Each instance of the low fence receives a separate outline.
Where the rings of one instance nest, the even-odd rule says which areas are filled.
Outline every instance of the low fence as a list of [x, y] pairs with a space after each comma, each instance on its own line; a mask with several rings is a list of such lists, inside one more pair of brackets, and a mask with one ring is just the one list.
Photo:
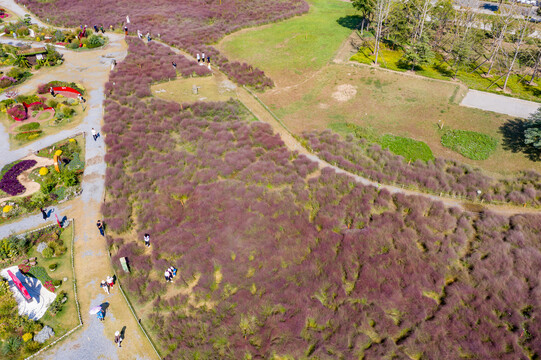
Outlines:
[[[74, 297], [79, 321], [78, 325], [59, 338], [25, 359], [26, 360], [31, 359], [35, 357], [54, 346], [56, 344], [70, 335], [78, 329], [83, 326], [79, 303], [77, 293], [77, 289], [75, 277], [74, 260], [74, 246], [75, 228], [75, 224], [74, 219], [68, 219], [65, 223], [71, 223], [73, 227], [72, 231], [71, 248], [71, 261], [73, 281], [74, 293]], [[22, 235], [30, 234], [37, 231], [43, 230], [43, 229], [52, 227], [59, 226], [55, 223], [28, 232]]]

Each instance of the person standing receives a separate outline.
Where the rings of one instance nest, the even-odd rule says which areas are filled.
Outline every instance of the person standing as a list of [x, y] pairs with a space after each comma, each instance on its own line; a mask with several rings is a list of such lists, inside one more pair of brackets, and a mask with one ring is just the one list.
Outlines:
[[201, 57], [200, 59], [200, 55], [201, 54], [197, 53], [197, 62], [200, 63]]
[[40, 209], [43, 219], [43, 220], [47, 220], [48, 216], [46, 211], [45, 211], [42, 206]]
[[53, 87], [50, 87], [49, 91], [50, 93], [53, 97], [53, 99], [56, 95], [54, 90]]
[[210, 56], [207, 56], [207, 61], [209, 65], [210, 63]]
[[164, 275], [166, 282], [170, 282], [171, 280], [171, 272], [170, 274], [169, 270], [166, 270], [164, 273]]
[[101, 220], [98, 220], [96, 224], [97, 227], [102, 237], [103, 235], [104, 237], [104, 226]]
[[202, 56], [202, 61], [204, 64], [205, 60], [205, 55], [203, 51]]
[[175, 61], [173, 61], [172, 64], [176, 72], [177, 65]]
[[144, 240], [145, 246], [150, 247], [150, 236], [147, 232], [145, 235], [144, 233]]
[[126, 25], [124, 28], [125, 35], [128, 36], [128, 28]]
[[106, 279], [107, 284], [110, 289], [112, 290], [114, 286], [114, 278], [110, 276], [109, 275]]
[[123, 340], [122, 335], [120, 331], [116, 331], [115, 334], [115, 343], [119, 344], [118, 345], [118, 347], [121, 347], [121, 343]]
[[100, 286], [108, 295], [109, 293], [109, 289], [107, 284], [105, 280], [102, 280]]

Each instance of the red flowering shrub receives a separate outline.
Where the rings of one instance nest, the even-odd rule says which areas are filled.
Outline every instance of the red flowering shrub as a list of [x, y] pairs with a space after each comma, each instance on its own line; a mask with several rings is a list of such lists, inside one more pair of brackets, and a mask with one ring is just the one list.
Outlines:
[[43, 285], [46, 289], [54, 293], [56, 290], [56, 288], [55, 287], [51, 281], [46, 281]]
[[24, 274], [28, 273], [29, 269], [30, 271], [30, 266], [27, 264], [20, 264], [18, 265], [19, 271], [20, 271]]
[[11, 116], [14, 120], [15, 119], [23, 120], [27, 118], [27, 113], [24, 108], [22, 104], [17, 104], [8, 109], [7, 110], [7, 114]]

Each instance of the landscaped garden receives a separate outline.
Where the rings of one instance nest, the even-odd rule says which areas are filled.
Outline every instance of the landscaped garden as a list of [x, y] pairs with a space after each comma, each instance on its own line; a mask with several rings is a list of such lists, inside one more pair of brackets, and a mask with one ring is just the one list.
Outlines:
[[[0, 240], [0, 263], [3, 269], [17, 264], [20, 272], [30, 279], [30, 283], [39, 280], [46, 290], [40, 290], [34, 286], [28, 288], [31, 292], [35, 287], [38, 292], [48, 291], [57, 295], [47, 309], [42, 309], [34, 299], [30, 304], [38, 313], [47, 312], [38, 319], [30, 319], [25, 315], [19, 315], [17, 302], [12, 291], [19, 291], [16, 289], [10, 290], [7, 281], [2, 278], [0, 282], [0, 321], [3, 325], [0, 334], [0, 352], [3, 359], [19, 359], [27, 357], [61, 336], [79, 324], [73, 288], [73, 276], [70, 256], [73, 232], [73, 225], [62, 228], [56, 225], [40, 230], [20, 235], [16, 235]], [[54, 331], [53, 337], [44, 336], [48, 329], [43, 330], [46, 325]], [[29, 307], [24, 307], [26, 312]]]
[[[17, 22], [5, 24], [2, 31], [9, 37], [24, 40], [29, 40], [51, 44], [61, 45], [71, 49], [80, 49], [78, 48], [90, 49], [103, 46], [107, 42], [107, 38], [98, 32], [98, 33], [91, 29], [80, 30], [79, 28], [71, 30], [60, 30], [52, 28], [43, 28], [35, 24], [30, 25], [26, 18]], [[49, 63], [54, 65], [53, 59], [48, 59]]]
[[[26, 95], [10, 94], [10, 98], [0, 101], [0, 110], [5, 114], [0, 116], [10, 135], [10, 140], [13, 147], [23, 146], [39, 138], [59, 131], [68, 127], [73, 127], [80, 123], [83, 117], [84, 105], [79, 102], [77, 96], [84, 93], [84, 89], [78, 84], [59, 81], [53, 81], [46, 84], [39, 85], [35, 94]], [[54, 98], [50, 93], [50, 88], [56, 89]]]
[[67, 200], [79, 194], [81, 190], [81, 179], [84, 167], [84, 141], [82, 135], [71, 139], [67, 139], [39, 151], [36, 156], [11, 163], [5, 166], [0, 173], [0, 205], [2, 212], [0, 223], [6, 222], [27, 214], [33, 213], [44, 207], [50, 206]]

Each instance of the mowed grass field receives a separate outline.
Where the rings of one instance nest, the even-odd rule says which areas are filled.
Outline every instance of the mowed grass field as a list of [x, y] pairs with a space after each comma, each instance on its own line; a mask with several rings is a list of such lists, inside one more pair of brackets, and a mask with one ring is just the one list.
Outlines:
[[[531, 161], [522, 153], [513, 153], [502, 148], [499, 127], [511, 118], [507, 116], [458, 106], [467, 89], [457, 83], [434, 80], [367, 67], [332, 63], [333, 58], [343, 42], [351, 32], [350, 28], [342, 25], [355, 14], [350, 4], [337, 1], [310, 0], [310, 11], [306, 15], [278, 23], [241, 31], [227, 37], [219, 44], [219, 48], [230, 58], [248, 62], [261, 68], [275, 81], [276, 87], [259, 96], [288, 127], [292, 132], [299, 134], [306, 130], [323, 130], [335, 123], [347, 122], [373, 128], [377, 133], [408, 137], [427, 143], [435, 156], [453, 159], [482, 168], [492, 173], [507, 174], [520, 170], [541, 170], [541, 165]], [[486, 160], [471, 160], [441, 145], [441, 124], [446, 129], [477, 131], [496, 138], [499, 143], [495, 152]]]
[[[403, 75], [379, 69], [360, 66], [330, 65], [318, 74], [317, 78], [310, 79], [301, 87], [273, 91], [260, 95], [261, 99], [280, 117], [292, 132], [299, 134], [306, 130], [324, 130], [334, 123], [347, 122], [374, 129], [378, 133], [408, 137], [426, 142], [436, 156], [452, 159], [480, 167], [491, 172], [507, 174], [515, 171], [533, 169], [541, 172], [541, 164], [530, 161], [522, 154], [504, 150], [501, 145], [502, 135], [499, 130], [500, 126], [512, 118], [508, 116], [459, 106], [458, 105], [466, 89], [456, 84]], [[471, 160], [441, 145], [442, 132], [439, 127], [443, 124], [443, 129], [468, 130], [483, 133], [496, 138], [499, 143], [495, 152], [486, 160]]]
[[281, 22], [251, 29], [242, 30], [225, 38], [217, 46], [230, 60], [244, 61], [260, 68], [275, 81], [278, 88], [297, 84], [328, 63], [333, 57], [343, 41], [352, 33], [347, 24], [355, 13], [350, 3], [333, 0], [308, 0], [310, 7], [308, 14]]

